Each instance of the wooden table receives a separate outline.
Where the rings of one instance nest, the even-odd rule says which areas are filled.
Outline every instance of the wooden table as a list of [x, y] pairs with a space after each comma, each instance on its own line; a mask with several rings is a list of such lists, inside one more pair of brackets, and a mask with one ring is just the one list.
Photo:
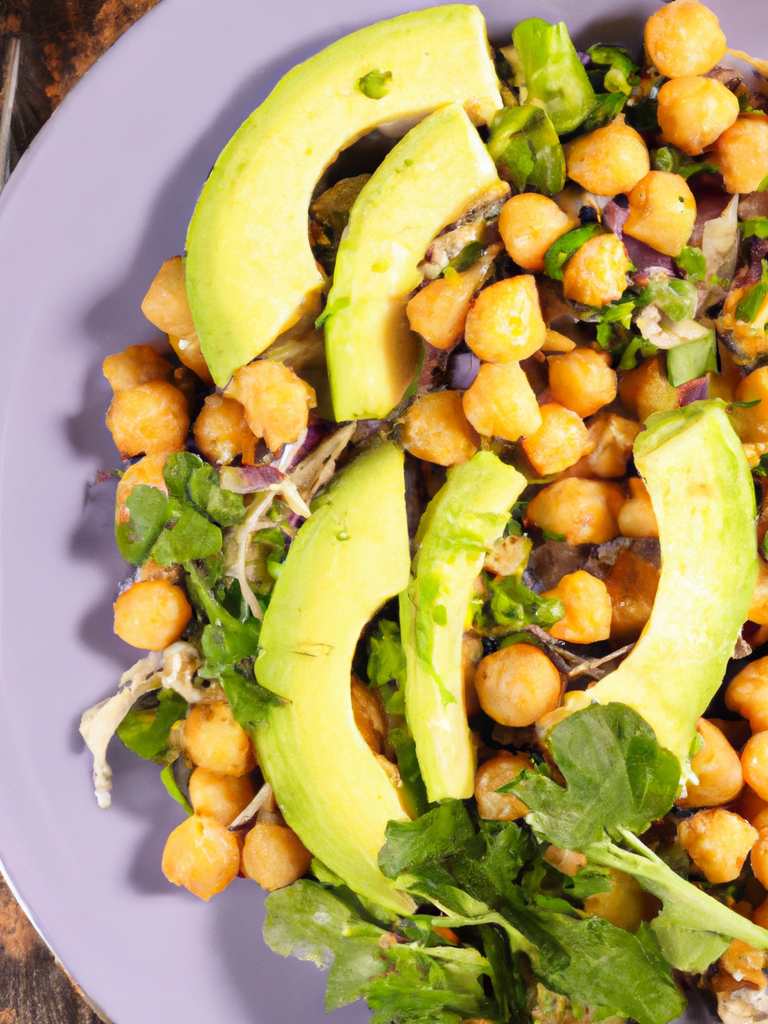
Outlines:
[[[0, 0], [0, 62], [4, 59], [10, 35], [21, 39], [18, 85], [13, 109], [11, 167], [74, 83], [109, 46], [158, 0]], [[97, 1024], [102, 1019], [94, 1013], [36, 933], [0, 875], [0, 1024]]]

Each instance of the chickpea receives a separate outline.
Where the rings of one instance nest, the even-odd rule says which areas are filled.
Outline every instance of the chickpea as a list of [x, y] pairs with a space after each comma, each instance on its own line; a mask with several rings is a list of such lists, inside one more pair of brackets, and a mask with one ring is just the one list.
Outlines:
[[629, 551], [624, 549], [619, 554], [605, 579], [605, 583], [611, 602], [611, 641], [620, 646], [637, 640], [650, 616], [658, 586], [660, 574], [658, 570]]
[[760, 402], [750, 408], [738, 408], [734, 410], [736, 428], [742, 441], [761, 441], [768, 438], [768, 365], [757, 369], [742, 379], [736, 390], [736, 399], [740, 402]]
[[474, 793], [480, 817], [488, 819], [512, 821], [525, 816], [529, 809], [512, 793], [496, 793], [497, 789], [516, 778], [523, 769], [533, 769], [533, 763], [527, 755], [503, 752], [481, 764], [476, 773]]
[[531, 272], [542, 272], [544, 268], [544, 256], [551, 245], [566, 232], [578, 226], [579, 222], [563, 211], [553, 200], [535, 193], [522, 193], [509, 199], [500, 212], [498, 227], [508, 253], [519, 266]]
[[583, 868], [587, 866], [587, 859], [585, 855], [571, 850], [563, 849], [554, 845], [550, 845], [544, 854], [543, 860], [550, 864], [558, 870], [567, 875], [573, 877]]
[[751, 734], [749, 723], [741, 719], [725, 719], [712, 717], [707, 719], [718, 728], [723, 734], [734, 749], [740, 750], [749, 738]]
[[714, 79], [695, 76], [686, 76], [669, 80], [661, 87], [658, 97], [658, 119], [665, 141], [671, 143], [689, 155], [696, 156], [713, 143], [728, 128], [735, 122], [739, 114], [739, 102], [735, 95], [720, 82]]
[[196, 704], [189, 712], [184, 727], [184, 751], [193, 763], [218, 773], [238, 777], [244, 776], [255, 768], [256, 760], [250, 739], [241, 726], [235, 721], [228, 703], [218, 700], [217, 702]]
[[215, 819], [194, 814], [172, 831], [166, 843], [162, 858], [162, 870], [168, 880], [178, 886], [182, 886], [205, 901], [228, 886], [238, 873], [240, 865], [240, 849], [238, 839]]
[[529, 537], [510, 535], [499, 538], [485, 557], [483, 568], [498, 575], [505, 576], [521, 573], [525, 570], [532, 547], [532, 542]]
[[190, 799], [196, 814], [212, 818], [224, 826], [228, 826], [248, 805], [256, 794], [250, 778], [246, 775], [239, 777], [222, 774], [203, 767], [197, 767], [192, 773], [189, 782]]
[[752, 731], [756, 733], [768, 730], [768, 657], [764, 657], [750, 663], [731, 680], [725, 692], [725, 700], [726, 706], [748, 720]]
[[406, 412], [403, 420], [402, 437], [403, 446], [416, 457], [439, 465], [450, 466], [468, 461], [480, 448], [480, 438], [465, 414], [461, 395], [456, 391], [442, 391], [427, 394], [412, 404]]
[[615, 869], [609, 869], [611, 890], [607, 892], [598, 893], [588, 897], [583, 901], [585, 911], [610, 922], [615, 926], [631, 932], [635, 932], [642, 922], [650, 920], [658, 911], [659, 901], [643, 889], [634, 877]]
[[548, 357], [549, 386], [554, 399], [583, 418], [590, 416], [615, 399], [617, 392], [617, 375], [611, 367], [609, 353], [597, 352], [589, 348], [580, 347], [561, 355], [556, 355]]
[[734, 807], [734, 811], [750, 823], [757, 831], [761, 833], [768, 828], [768, 802], [759, 797], [750, 787], [744, 787]]
[[255, 450], [258, 440], [247, 424], [244, 407], [233, 399], [214, 394], [207, 397], [193, 427], [195, 443], [204, 458], [219, 466], [230, 464], [237, 455], [241, 455], [243, 464], [253, 466], [255, 459]]
[[439, 278], [418, 291], [408, 302], [406, 311], [411, 329], [419, 334], [430, 344], [442, 350], [450, 348], [462, 335], [473, 294], [481, 287], [489, 272], [490, 261], [487, 257], [497, 254], [501, 246], [490, 247], [485, 255], [466, 271]]
[[564, 536], [569, 544], [602, 544], [620, 535], [616, 517], [624, 502], [624, 492], [618, 484], [610, 482], [567, 477], [541, 490], [527, 506], [525, 520], [527, 525], [533, 525], [550, 533]]
[[103, 361], [102, 371], [116, 394], [152, 380], [167, 378], [173, 368], [151, 345], [134, 345], [126, 348], [124, 352], [109, 356]]
[[738, 755], [721, 731], [714, 724], [700, 717], [697, 722], [697, 730], [703, 742], [703, 746], [694, 756], [691, 762], [691, 770], [698, 779], [698, 783], [688, 783], [686, 796], [675, 801], [678, 806], [686, 808], [712, 807], [727, 803], [736, 798], [743, 787], [742, 769]]
[[768, 830], [759, 832], [758, 838], [751, 850], [750, 857], [752, 870], [758, 880], [764, 887], [768, 888]]
[[631, 477], [628, 481], [631, 496], [623, 504], [618, 514], [618, 524], [622, 537], [655, 538], [659, 536], [656, 518], [648, 491], [643, 480], [638, 477]]
[[524, 359], [536, 352], [545, 341], [546, 326], [542, 317], [535, 278], [531, 275], [521, 275], [499, 281], [482, 290], [471, 303], [465, 324], [465, 340], [470, 349], [483, 360], [500, 363], [507, 363]]
[[762, 556], [758, 558], [758, 575], [747, 619], [760, 625], [768, 625], [768, 564]]
[[721, 967], [733, 980], [737, 987], [752, 986], [758, 989], [764, 989], [766, 982], [764, 971], [768, 955], [764, 949], [756, 949], [740, 939], [734, 939], [719, 961]]
[[700, 811], [678, 824], [678, 836], [682, 846], [705, 877], [712, 883], [722, 883], [734, 880], [740, 873], [747, 856], [758, 837], [758, 832], [738, 815], [719, 807]]
[[578, 476], [592, 476], [600, 478], [614, 478], [623, 477], [626, 473], [627, 463], [632, 453], [635, 439], [640, 430], [640, 424], [635, 421], [613, 414], [604, 413], [597, 416], [590, 422], [588, 429], [589, 436], [594, 445], [593, 450], [576, 469], [583, 470], [574, 474]]
[[645, 44], [649, 59], [664, 77], [671, 78], [704, 74], [713, 68], [726, 52], [726, 38], [720, 28], [717, 16], [697, 0], [674, 0], [674, 2], [657, 10], [648, 20], [645, 27]]
[[577, 643], [592, 643], [609, 638], [611, 629], [611, 600], [605, 582], [582, 570], [563, 576], [556, 587], [544, 593], [543, 597], [560, 599], [565, 607], [565, 617], [550, 627], [549, 632], [554, 638]]
[[638, 132], [625, 123], [625, 115], [619, 114], [609, 124], [575, 140], [564, 147], [568, 177], [574, 180], [588, 191], [599, 196], [612, 196], [630, 191], [650, 170], [650, 160], [647, 146]]
[[487, 656], [480, 661], [475, 679], [475, 686], [482, 709], [495, 721], [503, 725], [513, 727], [525, 727], [531, 725], [544, 715], [555, 709], [559, 705], [562, 687], [559, 672], [549, 658], [537, 646], [519, 642]]
[[283, 363], [267, 359], [259, 359], [237, 370], [225, 393], [227, 397], [236, 399], [244, 406], [246, 420], [255, 437], [263, 437], [271, 450], [276, 451], [284, 444], [295, 441], [307, 426], [309, 410], [317, 406], [315, 391]]
[[181, 256], [175, 256], [165, 261], [152, 282], [142, 304], [142, 311], [149, 321], [165, 333], [183, 337], [193, 333], [195, 329], [186, 293], [184, 261]]
[[106, 416], [106, 424], [122, 457], [127, 458], [142, 454], [166, 453], [183, 449], [190, 422], [187, 402], [183, 394], [167, 380], [154, 379], [115, 394]]
[[145, 456], [126, 470], [117, 486], [116, 497], [116, 523], [127, 522], [130, 518], [130, 514], [126, 506], [127, 499], [133, 488], [138, 484], [153, 486], [167, 494], [167, 487], [163, 473], [167, 455], [163, 452]]
[[757, 115], [747, 115], [740, 118], [720, 135], [715, 144], [713, 152], [715, 160], [723, 177], [726, 189], [730, 194], [755, 192], [768, 173], [768, 117]]
[[760, 927], [768, 928], [768, 898], [766, 898], [755, 910], [752, 915], [752, 921]]
[[629, 214], [623, 232], [647, 244], [667, 255], [677, 258], [690, 237], [697, 215], [696, 201], [686, 181], [679, 175], [661, 171], [650, 171], [629, 193]]
[[580, 458], [590, 453], [595, 446], [589, 437], [588, 431], [579, 415], [557, 403], [547, 403], [539, 407], [542, 423], [540, 427], [521, 442], [524, 451], [535, 471], [541, 476], [559, 473], [578, 462]]
[[257, 822], [246, 837], [242, 854], [242, 866], [244, 874], [266, 890], [273, 891], [291, 884], [307, 872], [313, 856], [304, 846], [294, 831], [286, 826], [265, 822]]
[[351, 684], [351, 698], [353, 715], [356, 725], [364, 740], [373, 752], [381, 755], [384, 751], [385, 741], [387, 732], [383, 709], [376, 693], [359, 681], [356, 677], [352, 675]]
[[165, 578], [135, 583], [119, 596], [114, 605], [114, 632], [128, 644], [146, 650], [161, 651], [180, 638], [192, 615], [192, 609], [182, 589], [172, 584]]
[[768, 731], [763, 731], [753, 735], [745, 745], [741, 755], [741, 761], [744, 780], [759, 797], [768, 801]]
[[468, 420], [481, 435], [496, 436], [513, 442], [538, 429], [542, 421], [535, 395], [524, 372], [518, 363], [508, 363], [500, 365], [485, 362], [480, 368], [477, 378], [463, 396], [463, 409]]
[[472, 718], [480, 712], [481, 708], [475, 685], [475, 681], [478, 666], [483, 656], [483, 647], [481, 638], [466, 633], [462, 639], [461, 660], [462, 683], [465, 709], [468, 720]]
[[635, 369], [623, 374], [618, 385], [619, 394], [625, 406], [632, 411], [637, 413], [639, 419], [642, 423], [654, 412], [671, 410], [679, 407], [679, 397], [676, 389], [668, 381], [657, 355], [646, 360]]
[[563, 273], [563, 290], [565, 297], [581, 304], [592, 306], [602, 306], [620, 298], [626, 288], [627, 280], [626, 275], [632, 265], [623, 243], [615, 234], [603, 234], [591, 238], [574, 253], [565, 265]]

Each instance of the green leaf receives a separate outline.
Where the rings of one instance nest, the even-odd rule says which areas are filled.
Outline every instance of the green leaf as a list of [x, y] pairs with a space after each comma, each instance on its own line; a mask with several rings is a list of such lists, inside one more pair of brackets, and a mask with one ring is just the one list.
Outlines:
[[768, 237], [768, 218], [765, 217], [747, 218], [742, 223], [742, 230], [744, 239], [752, 237], [764, 238]]
[[164, 477], [169, 495], [179, 499], [187, 499], [187, 484], [192, 474], [203, 462], [198, 457], [188, 452], [172, 452], [167, 458], [164, 469]]
[[691, 281], [674, 278], [657, 278], [651, 280], [639, 295], [637, 299], [637, 307], [644, 307], [654, 303], [667, 314], [673, 321], [677, 322], [691, 318], [695, 315], [698, 299], [698, 291], [695, 284]]
[[386, 830], [386, 842], [377, 855], [379, 866], [385, 875], [393, 879], [403, 873], [417, 870], [457, 852], [474, 836], [474, 830], [463, 803], [458, 800], [447, 800], [415, 821], [389, 821]]
[[654, 170], [664, 171], [680, 175], [686, 180], [693, 175], [699, 173], [716, 173], [718, 169], [716, 165], [697, 161], [685, 154], [675, 146], [669, 145], [651, 151], [651, 163]]
[[710, 965], [722, 955], [731, 943], [731, 938], [713, 932], [696, 930], [665, 923], [665, 910], [651, 923], [651, 928], [659, 944], [665, 959], [676, 969], [694, 973], [704, 973]]
[[[380, 687], [386, 710], [391, 714], [405, 714], [404, 697], [402, 687], [406, 672], [405, 654], [402, 645], [399, 624], [390, 620], [380, 620], [369, 638], [368, 649], [367, 675], [371, 684]], [[396, 689], [388, 685], [392, 683], [396, 684]]]
[[490, 597], [490, 602], [487, 609], [483, 609], [476, 618], [476, 625], [481, 631], [495, 635], [501, 635], [520, 630], [527, 625], [537, 625], [547, 628], [564, 617], [565, 606], [557, 599], [543, 597], [523, 585], [518, 575], [487, 578], [487, 587]]
[[520, 192], [528, 185], [542, 192], [553, 195], [562, 190], [565, 182], [565, 161], [563, 151], [556, 132], [546, 112], [539, 107], [531, 105], [504, 108], [495, 115], [492, 122], [488, 149], [503, 176], [509, 178]]
[[620, 839], [624, 828], [640, 834], [672, 807], [678, 789], [680, 766], [674, 755], [658, 746], [652, 728], [632, 709], [617, 702], [606, 705], [594, 705], [565, 718], [550, 734], [547, 745], [568, 786], [564, 789], [546, 775], [525, 770], [512, 782], [501, 788], [500, 792], [514, 792], [530, 809], [527, 820], [536, 833], [562, 848], [585, 852], [588, 847], [603, 840], [605, 833]]
[[[697, 247], [685, 246], [681, 251], [675, 261], [677, 265], [686, 275], [688, 280], [696, 282], [704, 282], [706, 274], [706, 259], [701, 249]], [[765, 224], [768, 225], [768, 219]]]
[[402, 795], [410, 816], [416, 818], [426, 813], [429, 808], [429, 804], [425, 785], [418, 761], [415, 743], [411, 734], [407, 728], [393, 728], [389, 734], [389, 740], [394, 748], [403, 789]]
[[464, 246], [456, 257], [449, 261], [447, 267], [452, 269], [459, 273], [466, 271], [479, 259], [485, 249], [480, 241], [473, 241]]
[[500, 1011], [500, 1019], [511, 1024], [530, 1024], [530, 1016], [528, 1010], [528, 990], [518, 964], [501, 929], [493, 925], [481, 925], [479, 929], [485, 955], [492, 972], [491, 978], [494, 992]]
[[565, 878], [562, 883], [563, 892], [569, 897], [582, 900], [596, 894], [612, 891], [613, 886], [608, 871], [598, 867], [588, 866], [579, 870], [575, 876]]
[[604, 126], [614, 119], [616, 115], [624, 109], [627, 97], [622, 91], [595, 94], [595, 104], [582, 125], [582, 130], [587, 133]]
[[760, 183], [757, 187], [756, 192], [762, 192], [768, 190], [768, 174]]
[[382, 98], [388, 94], [390, 90], [393, 76], [391, 71], [382, 71], [377, 69], [369, 72], [358, 80], [358, 90], [369, 98], [377, 100]]
[[[593, 63], [602, 66], [607, 65], [620, 71], [628, 82], [634, 80], [639, 80], [640, 67], [630, 58], [628, 51], [622, 47], [600, 44], [593, 44], [587, 51]], [[633, 85], [637, 81], [632, 81]]]
[[758, 464], [752, 471], [755, 476], [762, 477], [768, 476], [768, 455], [765, 454], [760, 456]]
[[123, 719], [116, 731], [123, 744], [141, 757], [149, 760], [161, 758], [167, 747], [170, 730], [176, 721], [185, 718], [188, 706], [187, 701], [173, 690], [163, 688], [152, 692], [153, 706], [148, 706], [147, 697], [140, 698]]
[[223, 540], [220, 528], [190, 506], [185, 506], [175, 524], [169, 529], [162, 529], [150, 553], [152, 557], [161, 567], [209, 557], [216, 554], [222, 547]]
[[174, 775], [172, 763], [165, 766], [160, 773], [161, 780], [165, 788], [169, 794], [185, 811], [189, 816], [194, 813], [191, 805], [179, 788]]
[[240, 523], [245, 516], [246, 511], [242, 495], [220, 488], [218, 475], [212, 466], [202, 462], [191, 474], [187, 486], [187, 492], [191, 501], [217, 523], [221, 526], [231, 526]]
[[634, 336], [629, 341], [622, 353], [617, 369], [622, 370], [634, 369], [637, 365], [639, 358], [645, 358], [654, 355], [658, 352], [658, 348], [650, 342], [640, 336]]
[[130, 516], [129, 520], [116, 526], [116, 540], [122, 556], [134, 565], [139, 565], [144, 561], [163, 528], [167, 519], [168, 499], [160, 489], [145, 484], [138, 484], [132, 488], [125, 503]]
[[[763, 305], [768, 294], [768, 261], [762, 259], [762, 276], [760, 281], [752, 287], [748, 293], [738, 304], [736, 310], [736, 320], [748, 323], [753, 323]], [[758, 325], [762, 331], [764, 325]]]
[[666, 364], [669, 383], [676, 387], [695, 379], [703, 377], [707, 372], [717, 372], [717, 353], [715, 331], [711, 330], [703, 337], [674, 347], [668, 350]]
[[259, 684], [252, 675], [247, 675], [235, 669], [221, 671], [219, 677], [226, 696], [231, 708], [234, 719], [252, 738], [255, 734], [256, 728], [267, 719], [270, 708], [285, 703], [282, 699]]
[[209, 621], [203, 630], [201, 645], [206, 661], [198, 673], [204, 678], [222, 678], [223, 674], [230, 672], [239, 663], [247, 659], [253, 659], [257, 652], [261, 625], [260, 621], [251, 616], [244, 621], [239, 620], [224, 608], [216, 599], [205, 583], [201, 569], [195, 564], [190, 562], [185, 564], [187, 587], [194, 604]]
[[563, 281], [563, 268], [568, 259], [583, 245], [592, 238], [604, 232], [600, 224], [595, 222], [585, 224], [568, 232], [555, 241], [546, 252], [544, 272], [550, 277], [559, 281]]
[[550, 24], [539, 18], [530, 18], [517, 24], [513, 32], [513, 39], [523, 76], [528, 101], [543, 105], [559, 135], [571, 132], [583, 122], [595, 105], [595, 95], [587, 74], [571, 41], [564, 23]]

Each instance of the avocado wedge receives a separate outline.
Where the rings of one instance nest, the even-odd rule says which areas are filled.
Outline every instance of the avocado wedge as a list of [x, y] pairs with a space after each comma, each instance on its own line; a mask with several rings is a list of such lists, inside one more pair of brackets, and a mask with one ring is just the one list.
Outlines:
[[363, 188], [352, 209], [347, 232], [340, 245], [327, 308], [331, 312], [325, 322], [326, 351], [335, 419], [383, 418], [398, 404], [414, 375], [421, 347], [418, 338], [410, 329], [406, 312], [406, 300], [423, 278], [417, 267], [433, 237], [454, 220], [485, 190], [499, 181], [493, 161], [461, 104], [452, 104], [432, 114], [409, 132], [390, 153]]
[[382, 123], [418, 117], [452, 101], [464, 104], [473, 121], [485, 124], [502, 105], [481, 13], [473, 5], [453, 4], [405, 14], [346, 36], [291, 70], [239, 129], [222, 152], [200, 196], [188, 231], [186, 273], [190, 307], [206, 360], [216, 384], [224, 386], [235, 370], [257, 356], [317, 301], [323, 281], [310, 249], [307, 225], [308, 209], [313, 189], [325, 168], [349, 145]]
[[406, 657], [406, 712], [430, 802], [448, 798], [465, 799], [472, 796], [474, 787], [475, 753], [469, 731], [462, 689], [461, 648], [473, 583], [481, 571], [487, 551], [503, 533], [511, 507], [526, 485], [525, 477], [489, 452], [478, 452], [470, 461], [449, 471], [447, 482], [431, 501], [421, 521], [416, 541], [418, 547], [411, 582], [400, 598], [401, 635]]
[[404, 492], [403, 454], [393, 444], [383, 443], [361, 455], [336, 476], [293, 542], [264, 618], [255, 670], [260, 684], [286, 700], [284, 704], [270, 708], [267, 722], [258, 728], [256, 738], [260, 766], [271, 785], [285, 819], [311, 851], [356, 892], [398, 913], [413, 912], [412, 898], [397, 890], [378, 868], [377, 855], [384, 842], [387, 821], [407, 818], [388, 776], [360, 734], [353, 716], [350, 687], [353, 654], [363, 627], [382, 604], [405, 588], [408, 582], [410, 558]]
[[635, 464], [646, 482], [658, 523], [662, 557], [661, 575], [652, 613], [638, 643], [621, 665], [585, 693], [585, 702], [621, 702], [635, 709], [653, 728], [660, 745], [672, 751], [686, 767], [696, 735], [695, 725], [722, 682], [724, 672], [749, 609], [757, 577], [756, 513], [753, 481], [743, 449], [726, 413], [723, 400], [697, 401], [683, 408], [650, 416], [634, 447]]

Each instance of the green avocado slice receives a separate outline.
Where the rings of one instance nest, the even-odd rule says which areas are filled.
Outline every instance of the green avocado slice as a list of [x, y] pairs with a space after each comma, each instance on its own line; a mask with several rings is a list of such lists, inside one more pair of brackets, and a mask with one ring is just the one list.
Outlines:
[[363, 188], [352, 209], [348, 229], [340, 244], [327, 309], [331, 311], [325, 322], [326, 351], [335, 419], [384, 418], [400, 401], [415, 372], [421, 347], [417, 337], [410, 329], [406, 313], [406, 299], [422, 280], [418, 265], [431, 241], [485, 190], [499, 181], [493, 161], [461, 104], [452, 104], [432, 114], [409, 132], [390, 153]]
[[350, 689], [353, 654], [363, 627], [383, 603], [403, 590], [408, 583], [410, 558], [404, 491], [403, 455], [392, 443], [383, 443], [361, 455], [335, 478], [293, 541], [264, 618], [255, 670], [259, 683], [287, 701], [269, 709], [268, 721], [257, 729], [256, 740], [260, 765], [286, 820], [312, 852], [356, 892], [398, 913], [412, 913], [414, 902], [379, 871], [377, 860], [388, 821], [407, 819], [393, 785], [358, 730], [353, 716]]
[[490, 452], [479, 452], [469, 461], [449, 471], [447, 482], [430, 502], [419, 527], [413, 579], [400, 598], [401, 632], [407, 667], [405, 691], [407, 720], [416, 744], [417, 754], [430, 801], [470, 798], [474, 788], [475, 752], [471, 740], [462, 691], [461, 648], [473, 583], [482, 568], [486, 553], [503, 532], [512, 506], [526, 485], [525, 478]]
[[635, 464], [646, 482], [658, 523], [662, 557], [661, 575], [652, 613], [637, 645], [620, 666], [587, 691], [588, 700], [602, 703], [621, 702], [635, 709], [653, 728], [659, 743], [674, 753], [685, 768], [690, 758], [697, 718], [703, 714], [723, 679], [723, 674], [749, 610], [757, 575], [758, 562], [755, 521], [755, 491], [744, 451], [720, 400], [698, 401], [683, 408], [650, 416], [634, 447]]
[[222, 152], [200, 196], [188, 231], [186, 271], [187, 291], [194, 322], [211, 375], [219, 386], [225, 385], [235, 370], [257, 356], [316, 302], [323, 282], [309, 246], [307, 219], [312, 192], [323, 171], [345, 147], [383, 123], [421, 116], [454, 101], [464, 104], [473, 121], [485, 124], [502, 105], [481, 12], [472, 5], [452, 4], [406, 14], [347, 35], [291, 70], [239, 129]]

